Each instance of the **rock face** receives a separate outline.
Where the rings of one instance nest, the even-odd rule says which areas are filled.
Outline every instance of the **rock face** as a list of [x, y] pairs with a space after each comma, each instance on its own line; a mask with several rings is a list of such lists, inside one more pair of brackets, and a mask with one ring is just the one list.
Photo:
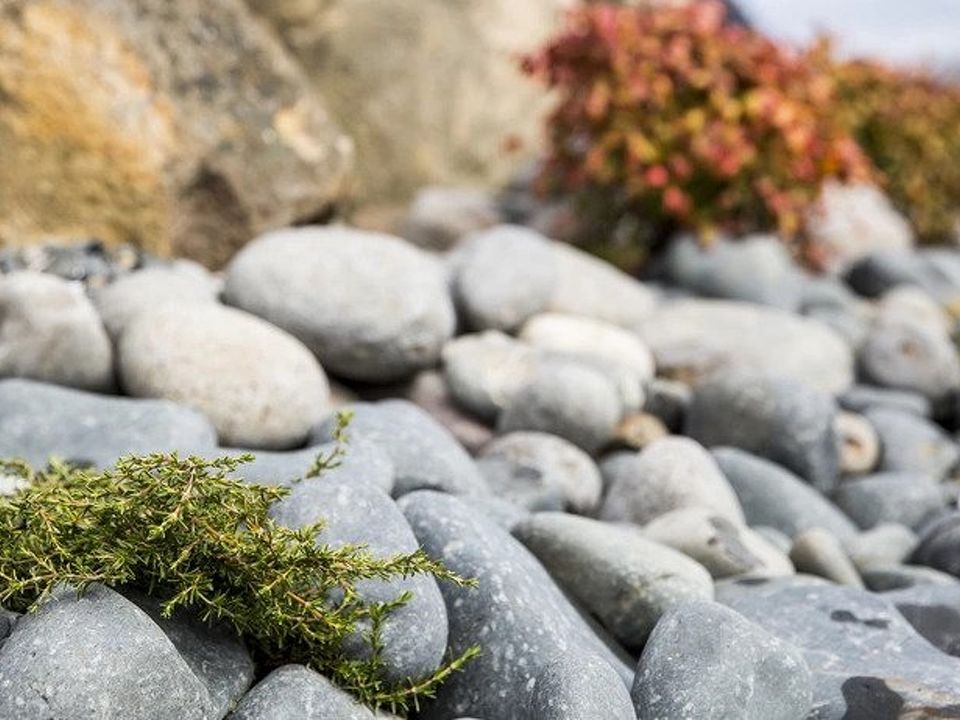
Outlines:
[[249, 12], [240, 0], [85, 0], [69, 3], [40, 0], [4, 0], [0, 17], [0, 151], [0, 240], [24, 244], [55, 235], [95, 236], [110, 241], [128, 241], [158, 252], [174, 251], [218, 266], [256, 232], [315, 216], [342, 196], [353, 155], [352, 142], [338, 130], [317, 94], [277, 40]]
[[718, 588], [718, 599], [783, 640], [801, 649], [814, 677], [813, 708], [809, 716], [824, 720], [863, 718], [947, 717], [955, 713], [960, 694], [960, 661], [943, 653], [920, 636], [885, 596], [828, 584], [798, 584], [780, 580], [773, 580], [759, 585], [725, 584]]
[[[523, 156], [533, 153], [538, 144], [546, 95], [537, 83], [522, 75], [515, 59], [518, 53], [531, 50], [558, 24], [564, 10], [573, 4], [565, 0], [532, 0], [519, 5], [508, 0], [489, 0], [451, 5], [443, 0], [416, 0], [400, 3], [387, 0], [247, 0], [277, 28], [327, 99], [341, 124], [352, 129], [357, 143], [362, 195], [383, 200], [403, 200], [425, 183], [499, 186], [511, 176]], [[525, 151], [520, 155], [503, 150], [510, 137], [518, 138]]]
[[70, 283], [50, 275], [30, 272], [16, 272], [0, 278], [0, 377], [23, 377], [93, 391], [106, 391], [115, 385], [112, 349], [99, 316], [78, 283]]
[[853, 382], [853, 358], [850, 348], [839, 335], [820, 322], [795, 316], [781, 311], [740, 302], [713, 300], [682, 300], [660, 307], [638, 325], [640, 335], [653, 352], [660, 373], [691, 383], [720, 369], [733, 368], [746, 371], [771, 372], [789, 376], [831, 393], [843, 391]]
[[311, 227], [273, 232], [259, 238], [235, 257], [228, 270], [224, 294], [227, 302], [263, 318], [293, 334], [312, 350], [329, 372], [358, 380], [381, 382], [394, 380], [436, 363], [444, 342], [454, 333], [454, 313], [440, 265], [434, 258], [394, 237], [339, 227]]
[[518, 525], [512, 532], [539, 559], [561, 586], [596, 616], [607, 630], [628, 649], [639, 650], [661, 616], [669, 609], [688, 601], [713, 599], [713, 585], [710, 575], [701, 565], [671, 548], [646, 539], [637, 530], [561, 513], [538, 513]]
[[308, 350], [295, 338], [254, 316], [215, 304], [202, 304], [185, 311], [178, 305], [165, 305], [139, 314], [125, 331], [119, 345], [120, 372], [125, 389], [133, 396], [169, 399], [197, 409], [209, 417], [218, 431], [221, 445], [281, 449], [302, 445], [313, 425], [328, 412], [329, 387], [322, 369]]
[[29, 381], [0, 380], [0, 457], [21, 457], [37, 467], [43, 467], [52, 456], [82, 465], [109, 467], [122, 455], [177, 451], [183, 454], [210, 452], [216, 447], [216, 432], [208, 420], [196, 411], [169, 401], [105, 397]]
[[0, 717], [22, 720], [46, 720], [50, 718], [98, 718], [120, 720], [143, 716], [145, 708], [155, 720], [206, 720], [213, 715], [214, 706], [206, 688], [164, 633], [135, 605], [108, 588], [94, 585], [80, 600], [72, 590], [61, 590], [36, 613], [21, 618], [0, 651]]
[[[517, 541], [457, 498], [434, 492], [416, 492], [401, 499], [399, 503], [425, 552], [461, 575], [478, 578], [477, 589], [459, 588], [450, 583], [440, 583], [450, 622], [450, 653], [457, 655], [476, 643], [482, 643], [484, 653], [440, 687], [437, 697], [421, 715], [426, 720], [468, 716], [506, 720], [523, 720], [533, 716], [530, 709], [538, 707], [537, 681], [547, 673], [551, 683], [562, 682], [568, 694], [583, 694], [589, 697], [614, 696], [631, 680], [632, 672], [602, 643], [533, 556]], [[613, 720], [633, 720], [629, 700], [616, 704], [617, 712], [605, 716]], [[598, 661], [605, 664], [620, 676], [619, 686], [607, 672], [584, 672], [581, 668]], [[595, 720], [596, 714], [558, 715], [566, 720]], [[561, 678], [555, 660], [564, 656], [571, 663]]]
[[692, 602], [671, 610], [662, 617], [647, 643], [641, 656], [632, 692], [638, 718], [736, 718], [740, 720], [796, 720], [807, 716], [812, 700], [812, 683], [810, 669], [798, 650], [737, 613], [717, 603]]

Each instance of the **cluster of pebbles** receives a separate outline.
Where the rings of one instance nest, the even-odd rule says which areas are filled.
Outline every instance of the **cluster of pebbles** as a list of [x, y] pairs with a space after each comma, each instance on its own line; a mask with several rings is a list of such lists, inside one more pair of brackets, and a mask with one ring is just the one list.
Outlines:
[[[289, 485], [293, 493], [273, 510], [278, 522], [296, 527], [325, 518], [324, 544], [362, 543], [382, 556], [421, 548], [479, 586], [464, 589], [422, 577], [368, 585], [371, 600], [411, 590], [413, 600], [390, 617], [384, 635], [387, 680], [421, 677], [475, 643], [483, 652], [413, 716], [430, 720], [672, 720], [717, 718], [771, 720], [956, 717], [960, 706], [960, 527], [957, 492], [960, 357], [952, 339], [960, 297], [960, 251], [864, 248], [842, 271], [816, 277], [799, 268], [776, 239], [759, 235], [706, 248], [678, 237], [644, 282], [529, 227], [503, 224], [495, 209], [470, 195], [423, 196], [411, 213], [404, 238], [339, 226], [288, 228], [256, 238], [217, 276], [187, 261], [160, 262], [91, 245], [0, 257], [0, 454], [42, 465], [52, 456], [104, 468], [124, 454], [174, 450], [209, 457], [251, 450], [257, 459], [237, 472], [247, 482]], [[82, 598], [65, 590], [28, 616], [0, 613], [0, 717], [22, 719], [357, 720], [375, 717], [314, 670], [291, 665], [263, 674], [236, 636], [184, 614], [162, 619], [153, 599], [96, 586]], [[294, 483], [333, 439], [339, 408], [353, 410], [346, 461], [320, 479]]]

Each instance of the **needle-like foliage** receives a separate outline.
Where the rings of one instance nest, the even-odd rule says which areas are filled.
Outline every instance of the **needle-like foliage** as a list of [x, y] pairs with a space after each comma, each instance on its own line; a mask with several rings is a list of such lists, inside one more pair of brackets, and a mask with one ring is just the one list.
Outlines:
[[[212, 460], [156, 454], [123, 459], [110, 471], [82, 470], [55, 463], [39, 473], [18, 462], [3, 463], [0, 474], [20, 476], [30, 485], [12, 497], [0, 498], [0, 604], [11, 609], [28, 612], [59, 586], [69, 585], [81, 592], [93, 583], [140, 586], [163, 600], [166, 614], [185, 606], [206, 618], [228, 621], [266, 663], [303, 663], [329, 676], [368, 705], [404, 711], [414, 706], [479, 651], [475, 648], [449, 662], [433, 676], [390, 686], [383, 681], [380, 632], [388, 613], [410, 598], [405, 594], [389, 602], [364, 602], [356, 585], [368, 579], [388, 580], [425, 573], [447, 582], [469, 583], [420, 551], [386, 558], [373, 557], [363, 546], [329, 547], [315, 542], [323, 524], [295, 530], [278, 525], [268, 516], [270, 506], [289, 492], [285, 488], [248, 485], [230, 476], [247, 457]], [[359, 632], [366, 638], [371, 650], [364, 659], [344, 652], [344, 641]]]

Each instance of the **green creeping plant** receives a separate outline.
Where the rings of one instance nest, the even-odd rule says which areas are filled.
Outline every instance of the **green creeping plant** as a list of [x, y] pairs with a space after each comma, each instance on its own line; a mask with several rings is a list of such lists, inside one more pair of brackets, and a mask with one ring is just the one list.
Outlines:
[[[114, 587], [135, 585], [162, 599], [165, 615], [185, 606], [207, 620], [222, 620], [232, 625], [266, 667], [299, 662], [327, 675], [365, 704], [401, 713], [419, 707], [419, 699], [432, 696], [439, 685], [479, 653], [477, 646], [452, 659], [431, 676], [391, 685], [383, 681], [381, 629], [389, 613], [409, 600], [408, 592], [388, 602], [365, 602], [356, 589], [359, 582], [372, 579], [387, 580], [425, 573], [459, 585], [474, 585], [420, 551], [386, 558], [373, 557], [364, 546], [327, 547], [314, 541], [323, 524], [292, 530], [276, 524], [268, 514], [271, 505], [289, 493], [286, 488], [249, 485], [230, 476], [252, 456], [211, 460], [167, 454], [123, 458], [109, 471], [83, 470], [55, 462], [39, 473], [20, 461], [0, 461], [0, 473], [26, 480], [27, 487], [11, 497], [0, 498], [0, 605], [16, 611], [31, 611], [59, 586], [71, 586], [81, 593], [94, 582]], [[363, 659], [344, 654], [343, 642], [360, 631], [371, 649]], [[331, 466], [320, 459], [316, 471]]]

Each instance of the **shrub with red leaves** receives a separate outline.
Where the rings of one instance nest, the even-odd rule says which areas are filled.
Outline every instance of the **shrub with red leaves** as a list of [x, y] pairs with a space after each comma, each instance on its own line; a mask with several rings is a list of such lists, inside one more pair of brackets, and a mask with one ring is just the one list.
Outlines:
[[[554, 89], [560, 101], [548, 120], [549, 154], [542, 179], [547, 189], [572, 194], [581, 200], [587, 226], [603, 228], [605, 235], [644, 225], [663, 233], [678, 226], [691, 227], [707, 237], [719, 230], [742, 231], [776, 226], [787, 239], [796, 236], [805, 209], [816, 199], [824, 179], [867, 180], [873, 176], [873, 168], [833, 110], [836, 99], [827, 44], [795, 52], [745, 27], [726, 24], [723, 3], [708, 0], [681, 7], [654, 8], [594, 5], [571, 12], [566, 28], [538, 52], [523, 59], [524, 69]], [[637, 233], [630, 240], [636, 250]]]

